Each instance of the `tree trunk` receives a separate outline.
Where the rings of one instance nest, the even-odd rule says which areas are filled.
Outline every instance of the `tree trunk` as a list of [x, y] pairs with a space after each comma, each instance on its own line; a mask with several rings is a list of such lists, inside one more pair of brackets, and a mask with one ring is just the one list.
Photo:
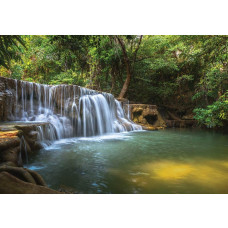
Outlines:
[[132, 73], [132, 68], [131, 68], [134, 64], [136, 60], [136, 56], [140, 45], [142, 40], [142, 36], [143, 37], [141, 34], [136, 50], [134, 52], [132, 66], [131, 65], [128, 57], [127, 54], [124, 42], [123, 41], [119, 36], [116, 36], [116, 38], [118, 41], [122, 49], [124, 58], [125, 65], [126, 67], [127, 77], [125, 81], [121, 91], [118, 98], [121, 99], [125, 96], [128, 89], [133, 72]]
[[123, 52], [124, 60], [126, 67], [127, 77], [125, 81], [121, 91], [118, 98], [123, 99], [128, 89], [128, 85], [129, 87], [131, 77], [130, 64], [127, 54], [125, 46], [122, 39], [120, 37], [116, 36], [116, 37], [118, 41], [121, 46]]

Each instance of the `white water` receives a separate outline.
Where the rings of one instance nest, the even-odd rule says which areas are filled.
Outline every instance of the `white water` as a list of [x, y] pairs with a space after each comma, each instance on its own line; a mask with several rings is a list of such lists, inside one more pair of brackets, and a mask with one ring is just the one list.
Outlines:
[[46, 139], [51, 140], [73, 137], [85, 137], [99, 135], [110, 133], [141, 130], [141, 126], [133, 123], [129, 117], [129, 112], [126, 114], [123, 109], [120, 102], [116, 100], [112, 94], [99, 92], [74, 85], [62, 85], [52, 86], [22, 81], [15, 80], [16, 96], [16, 106], [14, 116], [15, 120], [25, 121], [48, 122], [50, 126], [44, 131], [49, 132], [44, 135], [43, 128], [38, 128], [40, 142]]
[[20, 140], [20, 153], [19, 160], [21, 163], [22, 159], [22, 151], [24, 154], [25, 159], [23, 159], [27, 162], [25, 163], [28, 164], [28, 158], [27, 147], [26, 142], [24, 138], [24, 136], [22, 136]]

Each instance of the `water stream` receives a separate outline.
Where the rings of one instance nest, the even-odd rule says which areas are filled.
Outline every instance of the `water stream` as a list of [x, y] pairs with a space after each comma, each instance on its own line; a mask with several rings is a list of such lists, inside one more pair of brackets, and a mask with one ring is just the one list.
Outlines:
[[19, 159], [20, 163], [22, 161], [22, 157], [24, 157], [23, 161], [24, 159], [27, 165], [28, 163], [28, 155], [26, 142], [24, 138], [24, 136], [22, 136], [20, 140], [20, 152]]

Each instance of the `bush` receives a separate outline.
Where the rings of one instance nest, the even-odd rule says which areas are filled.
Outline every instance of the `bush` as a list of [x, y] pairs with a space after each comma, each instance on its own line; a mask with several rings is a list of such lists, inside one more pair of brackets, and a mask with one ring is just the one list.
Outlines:
[[195, 116], [194, 118], [198, 121], [200, 125], [204, 125], [208, 127], [209, 128], [220, 127], [224, 126], [225, 121], [227, 121], [228, 119], [228, 91], [225, 91], [227, 92], [223, 95], [216, 101], [211, 105], [208, 105], [207, 108], [203, 109], [204, 108], [198, 108], [194, 109]]

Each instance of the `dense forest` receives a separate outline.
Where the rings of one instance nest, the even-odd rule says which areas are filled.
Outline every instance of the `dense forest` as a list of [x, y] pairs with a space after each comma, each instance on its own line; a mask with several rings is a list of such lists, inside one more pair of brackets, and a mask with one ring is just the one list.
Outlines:
[[135, 103], [142, 103], [155, 104], [162, 110], [170, 111], [180, 118], [187, 115], [193, 115], [199, 125], [211, 128], [225, 127], [228, 120], [228, 36], [224, 35], [212, 36], [205, 35], [201, 36], [147, 35], [141, 36], [134, 35], [122, 36], [118, 35], [108, 36], [103, 35], [89, 36], [66, 36], [50, 35], [42, 36], [0, 36], [0, 76], [47, 84], [74, 84], [97, 90], [110, 92], [120, 99], [126, 98]]

